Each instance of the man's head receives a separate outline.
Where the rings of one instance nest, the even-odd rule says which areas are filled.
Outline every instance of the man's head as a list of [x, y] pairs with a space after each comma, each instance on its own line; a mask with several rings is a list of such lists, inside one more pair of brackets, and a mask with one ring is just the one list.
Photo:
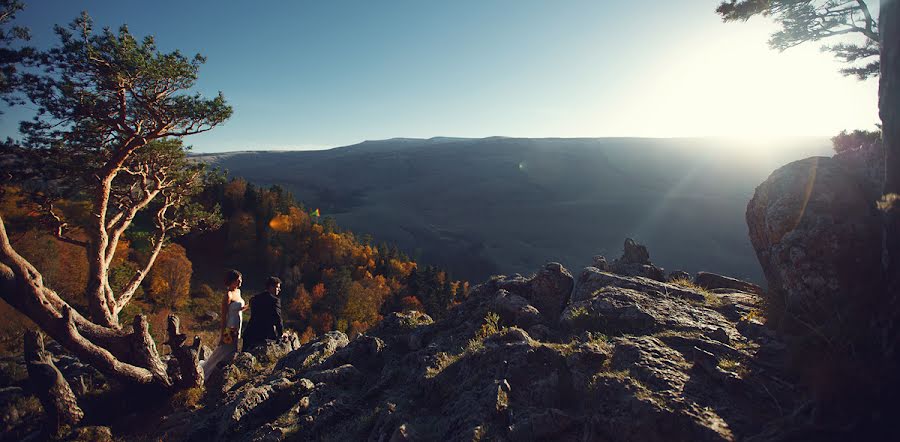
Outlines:
[[273, 276], [267, 279], [266, 284], [266, 291], [272, 295], [276, 296], [280, 293], [282, 281], [278, 278]]

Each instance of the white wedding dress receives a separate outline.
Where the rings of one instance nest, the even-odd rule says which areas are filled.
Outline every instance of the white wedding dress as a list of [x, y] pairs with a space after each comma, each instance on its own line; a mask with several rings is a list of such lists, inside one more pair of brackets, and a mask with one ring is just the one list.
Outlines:
[[220, 339], [219, 344], [210, 356], [206, 359], [200, 362], [200, 366], [204, 374], [204, 382], [208, 379], [210, 375], [222, 361], [228, 359], [237, 352], [238, 342], [238, 337], [240, 336], [242, 320], [242, 311], [245, 304], [243, 300], [239, 299], [229, 303], [227, 311], [227, 315], [225, 329]]

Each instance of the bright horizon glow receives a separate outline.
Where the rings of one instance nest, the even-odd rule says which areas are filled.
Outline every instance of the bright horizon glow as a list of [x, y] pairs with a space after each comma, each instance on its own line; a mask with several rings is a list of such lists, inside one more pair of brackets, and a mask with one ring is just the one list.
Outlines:
[[[184, 54], [203, 53], [209, 60], [201, 69], [198, 91], [210, 96], [221, 90], [236, 111], [230, 121], [210, 132], [184, 139], [198, 153], [244, 150], [308, 150], [343, 146], [374, 139], [450, 137], [731, 137], [753, 143], [763, 151], [772, 138], [790, 136], [832, 136], [844, 129], [873, 129], [877, 119], [877, 80], [860, 81], [839, 75], [840, 64], [811, 42], [779, 54], [765, 44], [776, 26], [761, 17], [745, 23], [723, 23], [713, 11], [720, 0], [638, 1], [625, 5], [583, 0], [553, 3], [533, 0], [479, 2], [475, 0], [439, 3], [398, 0], [390, 2], [301, 2], [252, 8], [218, 2], [163, 3], [157, 8], [141, 8], [128, 2], [30, 0], [18, 23], [31, 28], [36, 46], [53, 44], [52, 25], [68, 23], [83, 9], [92, 14], [97, 28], [127, 23], [135, 36], [155, 35], [161, 50], [181, 49]], [[29, 117], [26, 109], [5, 109], [0, 121], [0, 136], [16, 136], [17, 121]]]

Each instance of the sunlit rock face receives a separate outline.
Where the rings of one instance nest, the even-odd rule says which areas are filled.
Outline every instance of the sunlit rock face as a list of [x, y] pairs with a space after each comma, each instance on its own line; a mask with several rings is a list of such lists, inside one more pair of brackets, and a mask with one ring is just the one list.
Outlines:
[[776, 171], [756, 189], [755, 195], [748, 205], [746, 215], [750, 238], [776, 301], [781, 303], [794, 314], [802, 314], [805, 320], [835, 318], [836, 309], [848, 307], [859, 309], [867, 304], [866, 300], [878, 278], [880, 265], [880, 221], [866, 178], [854, 172], [859, 170], [838, 159], [823, 157], [812, 157], [785, 165]]

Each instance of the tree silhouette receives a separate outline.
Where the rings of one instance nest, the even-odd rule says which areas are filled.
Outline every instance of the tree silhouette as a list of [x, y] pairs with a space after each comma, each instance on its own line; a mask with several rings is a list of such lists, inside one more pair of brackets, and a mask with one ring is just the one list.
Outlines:
[[818, 41], [844, 35], [855, 34], [863, 37], [863, 43], [851, 43], [845, 42], [823, 46], [823, 50], [831, 52], [839, 59], [853, 65], [840, 69], [844, 75], [854, 75], [861, 79], [879, 75], [879, 37], [878, 22], [873, 16], [865, 0], [730, 0], [720, 4], [716, 11], [727, 21], [746, 20], [755, 15], [771, 16], [782, 26], [781, 30], [774, 33], [769, 41], [769, 45], [774, 49], [782, 51], [809, 41]]

